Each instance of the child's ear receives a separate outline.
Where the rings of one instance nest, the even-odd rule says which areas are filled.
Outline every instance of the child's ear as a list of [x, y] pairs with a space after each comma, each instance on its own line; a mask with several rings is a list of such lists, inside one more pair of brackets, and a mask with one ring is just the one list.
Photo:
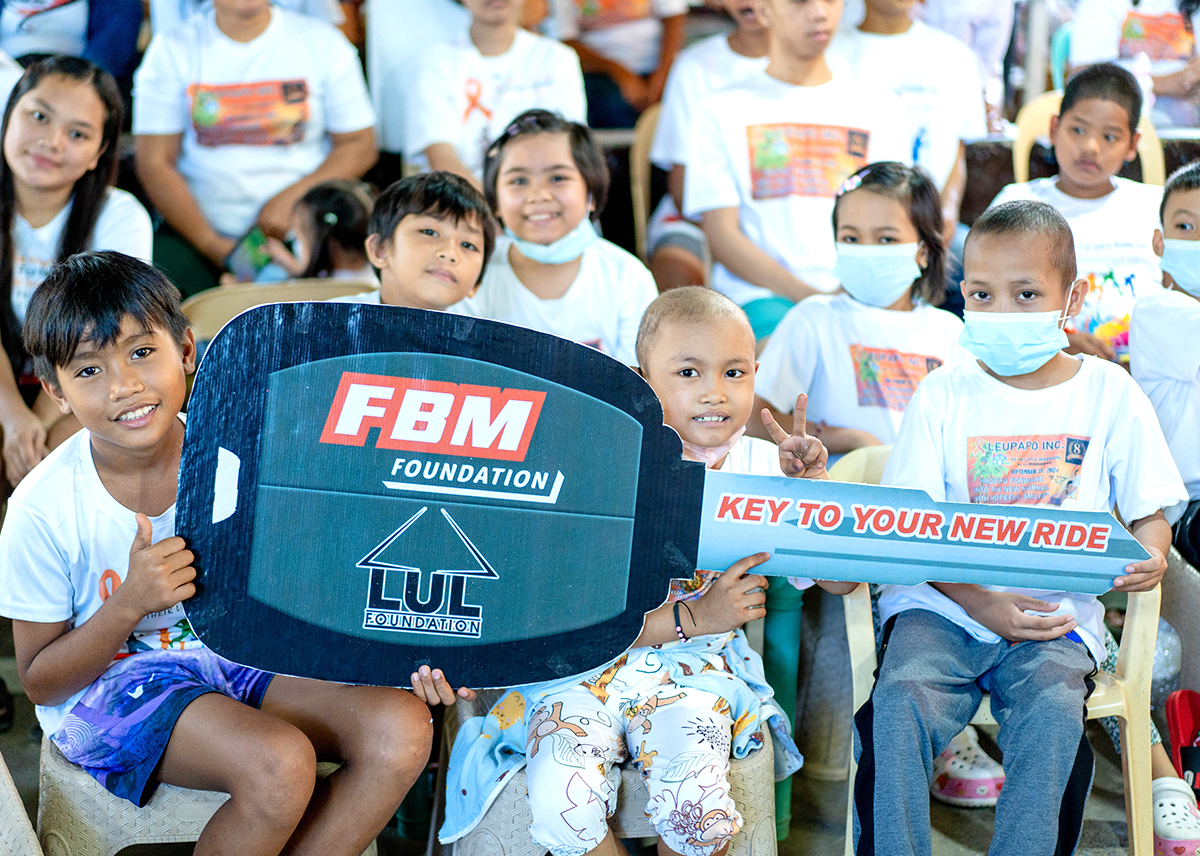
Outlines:
[[63, 395], [61, 390], [57, 384], [49, 382], [44, 379], [40, 379], [42, 388], [56, 405], [64, 416], [72, 412], [70, 404]]
[[376, 268], [381, 269], [387, 267], [387, 241], [383, 240], [381, 235], [372, 232], [366, 239], [364, 246], [369, 262]]
[[193, 330], [189, 327], [185, 332], [180, 344], [185, 374], [191, 374], [195, 371], [196, 363], [197, 348]]
[[1136, 159], [1138, 155], [1138, 147], [1141, 137], [1140, 132], [1135, 130], [1132, 136], [1129, 149], [1124, 159], [1128, 163]]
[[645, 374], [640, 366], [635, 366], [631, 367], [639, 374], [639, 376], [645, 379]]
[[916, 255], [916, 261], [919, 267], [923, 270], [927, 267], [929, 262], [928, 257], [928, 251], [925, 244], [922, 240], [919, 244]]
[[1058, 128], [1060, 117], [1059, 115], [1053, 115], [1050, 117], [1049, 136], [1052, 144]]
[[1089, 290], [1089, 281], [1083, 277], [1075, 281], [1072, 285], [1068, 296], [1067, 313], [1067, 317], [1074, 317], [1080, 312], [1085, 299]]
[[1156, 228], [1153, 235], [1152, 246], [1155, 255], [1161, 258], [1163, 255], [1165, 248], [1163, 234], [1161, 230]]

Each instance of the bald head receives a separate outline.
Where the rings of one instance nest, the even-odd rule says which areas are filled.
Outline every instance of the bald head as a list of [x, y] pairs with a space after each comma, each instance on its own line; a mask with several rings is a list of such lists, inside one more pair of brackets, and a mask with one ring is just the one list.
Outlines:
[[734, 302], [722, 294], [710, 288], [695, 286], [689, 286], [670, 290], [662, 294], [651, 303], [644, 313], [639, 329], [636, 342], [636, 353], [639, 364], [644, 370], [647, 366], [649, 355], [662, 330], [668, 325], [681, 324], [703, 324], [724, 321], [731, 321], [744, 326], [753, 342], [753, 333], [744, 311]]

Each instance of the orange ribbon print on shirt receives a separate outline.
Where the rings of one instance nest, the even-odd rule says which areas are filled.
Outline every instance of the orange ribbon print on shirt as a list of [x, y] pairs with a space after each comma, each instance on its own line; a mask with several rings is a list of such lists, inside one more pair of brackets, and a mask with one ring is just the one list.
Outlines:
[[491, 120], [493, 113], [480, 102], [483, 89], [482, 83], [478, 79], [472, 78], [468, 78], [465, 85], [465, 92], [467, 99], [467, 107], [463, 115], [463, 123], [467, 121], [472, 111], [477, 109], [482, 113], [487, 120]]
[[106, 569], [100, 578], [99, 583], [99, 595], [102, 601], [106, 601], [115, 591], [121, 585], [121, 580], [118, 574], [112, 569]]

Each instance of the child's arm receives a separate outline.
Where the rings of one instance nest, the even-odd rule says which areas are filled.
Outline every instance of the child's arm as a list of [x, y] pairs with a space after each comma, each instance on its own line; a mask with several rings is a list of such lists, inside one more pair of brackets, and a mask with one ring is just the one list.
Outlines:
[[[765, 589], [770, 585], [764, 576], [748, 573], [750, 569], [768, 560], [769, 554], [759, 553], [740, 560], [724, 571], [701, 597], [692, 601], [680, 602], [678, 607], [682, 631], [689, 638], [699, 635], [729, 632], [765, 614]], [[668, 602], [646, 614], [642, 632], [631, 647], [644, 647], [678, 640], [674, 615], [677, 604]]]
[[463, 163], [459, 157], [453, 145], [447, 142], [436, 142], [427, 147], [424, 152], [432, 171], [447, 171], [463, 177], [482, 192], [482, 187], [479, 180]]
[[473, 690], [466, 687], [460, 687], [456, 692], [439, 669], [432, 669], [427, 665], [421, 665], [418, 670], [411, 675], [412, 693], [420, 700], [431, 706], [440, 704], [447, 706], [454, 704], [458, 698], [468, 701], [475, 698], [476, 694]]
[[1148, 516], [1135, 520], [1130, 524], [1129, 529], [1134, 536], [1151, 555], [1149, 559], [1126, 566], [1124, 575], [1116, 578], [1113, 583], [1114, 588], [1129, 592], [1150, 591], [1161, 581], [1167, 567], [1166, 554], [1169, 550], [1172, 542], [1172, 530], [1161, 509]]
[[799, 279], [750, 240], [741, 229], [739, 211], [735, 206], [704, 211], [701, 216], [701, 225], [709, 244], [713, 261], [721, 264], [735, 276], [751, 284], [766, 288], [795, 302], [817, 293], [816, 289]]
[[164, 611], [191, 597], [195, 593], [193, 555], [181, 537], [174, 536], [152, 544], [152, 525], [145, 515], [137, 514], [138, 530], [131, 548], [128, 572], [123, 583], [116, 587], [97, 612], [82, 624], [70, 630], [70, 622], [40, 623], [16, 620], [13, 627], [18, 674], [29, 699], [40, 705], [59, 704], [94, 681], [106, 670], [121, 647], [141, 620], [150, 613]]
[[801, 392], [797, 397], [793, 418], [793, 433], [789, 434], [774, 420], [768, 408], [761, 411], [761, 417], [771, 438], [778, 445], [781, 470], [789, 477], [817, 479], [828, 479], [826, 468], [828, 451], [820, 440], [807, 434], [805, 430], [807, 423], [806, 416], [807, 394]]
[[649, 85], [642, 77], [619, 62], [606, 58], [578, 39], [567, 39], [563, 42], [576, 51], [579, 56], [581, 69], [584, 73], [602, 73], [609, 77], [617, 84], [622, 96], [629, 105], [639, 112], [651, 105]]
[[659, 63], [655, 71], [650, 74], [647, 81], [651, 105], [661, 100], [669, 72], [678, 53], [684, 46], [686, 13], [662, 18], [662, 31]]

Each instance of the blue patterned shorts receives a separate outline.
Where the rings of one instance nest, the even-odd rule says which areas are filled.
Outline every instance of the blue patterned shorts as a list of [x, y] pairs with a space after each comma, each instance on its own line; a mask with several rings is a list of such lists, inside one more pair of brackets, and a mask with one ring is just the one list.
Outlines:
[[258, 709], [273, 675], [227, 661], [205, 647], [185, 650], [158, 650], [136, 653], [113, 664], [88, 689], [51, 738], [67, 759], [82, 767], [110, 792], [143, 807], [149, 800], [158, 782], [153, 776], [179, 716], [187, 705], [203, 694], [217, 692]]

